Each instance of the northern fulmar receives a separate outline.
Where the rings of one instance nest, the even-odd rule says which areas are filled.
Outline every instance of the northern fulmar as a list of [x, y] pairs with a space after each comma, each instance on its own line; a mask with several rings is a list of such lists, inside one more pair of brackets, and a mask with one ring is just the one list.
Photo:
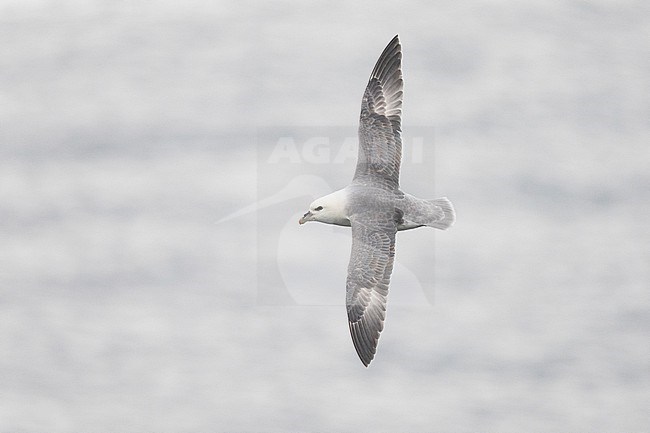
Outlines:
[[351, 227], [352, 243], [346, 286], [346, 302], [349, 327], [355, 349], [363, 364], [367, 367], [375, 356], [378, 340], [384, 324], [389, 283], [394, 261], [396, 232], [424, 226], [445, 230], [455, 222], [455, 211], [450, 201], [446, 197], [430, 200], [417, 198], [400, 190], [399, 177], [402, 150], [401, 135], [401, 115], [403, 83], [401, 69], [402, 54], [399, 39], [396, 35], [381, 54], [373, 70], [362, 98], [359, 131], [358, 159], [354, 176], [350, 185], [312, 202], [307, 213], [299, 220], [300, 224], [312, 221]]

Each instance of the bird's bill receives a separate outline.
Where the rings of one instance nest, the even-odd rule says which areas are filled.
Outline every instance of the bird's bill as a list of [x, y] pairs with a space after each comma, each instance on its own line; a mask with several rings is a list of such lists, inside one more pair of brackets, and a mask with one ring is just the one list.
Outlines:
[[301, 224], [301, 225], [313, 219], [313, 215], [311, 211], [309, 211], [303, 215], [304, 216], [299, 219], [299, 224]]

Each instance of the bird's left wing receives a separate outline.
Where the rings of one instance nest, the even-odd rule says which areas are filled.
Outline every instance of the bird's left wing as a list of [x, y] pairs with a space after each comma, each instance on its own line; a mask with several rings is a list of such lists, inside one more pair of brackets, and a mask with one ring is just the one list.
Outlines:
[[364, 365], [368, 366], [375, 354], [380, 333], [383, 329], [390, 278], [393, 267], [395, 248], [395, 238], [398, 222], [402, 216], [385, 212], [367, 213], [351, 216], [352, 242], [352, 247], [346, 286], [346, 301], [349, 325], [352, 338], [356, 350]]

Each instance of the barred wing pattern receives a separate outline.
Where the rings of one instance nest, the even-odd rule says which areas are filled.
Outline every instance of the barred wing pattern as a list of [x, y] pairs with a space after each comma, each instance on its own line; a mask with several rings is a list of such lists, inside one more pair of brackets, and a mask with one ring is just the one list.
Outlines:
[[357, 165], [353, 182], [364, 184], [376, 184], [388, 189], [397, 189], [399, 185], [399, 175], [402, 149], [401, 136], [401, 113], [403, 86], [401, 67], [401, 46], [397, 35], [395, 36], [382, 53], [373, 70], [363, 96], [361, 110], [359, 132], [359, 148]]
[[395, 249], [395, 238], [398, 222], [402, 218], [399, 214], [384, 212], [358, 214], [351, 217], [352, 243], [352, 248], [348, 271], [346, 290], [346, 302], [350, 332], [356, 350], [364, 365], [368, 366], [374, 357], [380, 333], [383, 329], [390, 276], [393, 268]]

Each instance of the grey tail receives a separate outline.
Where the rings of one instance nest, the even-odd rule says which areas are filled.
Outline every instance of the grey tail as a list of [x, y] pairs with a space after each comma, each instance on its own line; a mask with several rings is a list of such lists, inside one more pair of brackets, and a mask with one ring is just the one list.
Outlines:
[[441, 220], [426, 224], [429, 226], [434, 227], [438, 229], [445, 230], [453, 225], [456, 219], [455, 211], [453, 206], [451, 202], [445, 197], [436, 199], [430, 200], [427, 201], [441, 208], [444, 214], [444, 216]]

